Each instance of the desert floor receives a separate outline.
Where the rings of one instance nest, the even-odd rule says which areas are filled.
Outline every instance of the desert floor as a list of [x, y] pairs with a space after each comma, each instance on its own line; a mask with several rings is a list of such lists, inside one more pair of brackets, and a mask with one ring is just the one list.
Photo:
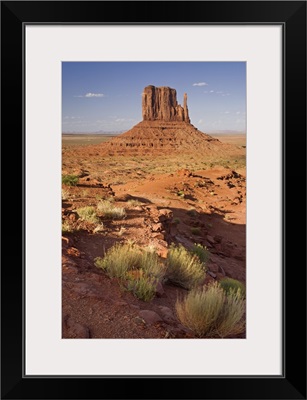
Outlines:
[[[203, 158], [201, 154], [170, 156], [161, 155], [116, 157], [100, 156], [98, 149], [106, 139], [100, 135], [64, 135], [62, 139], [62, 174], [72, 174], [80, 177], [77, 186], [62, 185], [62, 294], [63, 338], [195, 338], [194, 333], [179, 323], [175, 310], [176, 300], [186, 295], [186, 290], [165, 282], [152, 301], [146, 302], [138, 299], [115, 278], [110, 279], [103, 271], [94, 265], [95, 257], [101, 257], [113, 244], [127, 242], [154, 249], [164, 261], [171, 243], [180, 244], [188, 248], [196, 243], [207, 247], [210, 253], [204, 284], [227, 276], [245, 282], [246, 270], [246, 180], [245, 157], [224, 157], [222, 153], [217, 159]], [[80, 220], [76, 211], [79, 207], [90, 206], [96, 207], [102, 199], [109, 199], [114, 206], [123, 207], [126, 213], [125, 219], [101, 219], [99, 224]], [[219, 140], [245, 149], [247, 139], [242, 135], [218, 135]], [[245, 333], [234, 337], [244, 338]]]

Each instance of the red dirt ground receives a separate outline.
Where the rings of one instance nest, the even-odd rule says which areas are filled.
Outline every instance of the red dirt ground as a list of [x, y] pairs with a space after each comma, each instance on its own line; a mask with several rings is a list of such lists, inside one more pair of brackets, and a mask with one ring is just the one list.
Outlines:
[[[246, 193], [245, 168], [237, 160], [243, 153], [243, 148], [227, 145], [227, 151], [220, 153], [218, 159], [232, 160], [228, 167], [202, 157], [180, 156], [164, 157], [154, 156], [120, 157], [100, 156], [101, 145], [63, 149], [63, 174], [72, 173], [79, 175], [79, 184], [73, 188], [63, 185], [64, 195], [62, 213], [63, 222], [68, 223], [73, 232], [62, 234], [63, 251], [62, 280], [63, 338], [195, 338], [194, 334], [179, 323], [175, 311], [175, 301], [186, 294], [187, 290], [164, 283], [154, 299], [149, 302], [140, 301], [130, 292], [123, 290], [117, 279], [110, 279], [94, 265], [94, 259], [103, 255], [105, 251], [117, 242], [123, 243], [129, 240], [139, 245], [154, 247], [163, 260], [171, 243], [182, 244], [188, 248], [197, 243], [206, 246], [210, 252], [205, 283], [227, 276], [245, 282], [246, 268], [245, 264], [246, 238]], [[125, 207], [126, 218], [119, 220], [103, 220], [100, 231], [95, 224], [80, 221], [75, 211], [79, 207], [91, 205], [95, 207], [102, 198], [112, 198], [116, 206]]]

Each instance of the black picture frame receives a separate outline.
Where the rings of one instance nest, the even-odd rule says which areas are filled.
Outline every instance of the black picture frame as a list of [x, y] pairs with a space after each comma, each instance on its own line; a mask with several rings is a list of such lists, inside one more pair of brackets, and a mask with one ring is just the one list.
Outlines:
[[[306, 217], [306, 1], [197, 1], [161, 2], [47, 1], [1, 1], [1, 71], [2, 101], [1, 110], [2, 188], [2, 210], [1, 323], [1, 395], [3, 399], [160, 399], [306, 399], [306, 243], [305, 239]], [[224, 376], [219, 377], [193, 376], [144, 377], [140, 376], [107, 378], [99, 377], [29, 377], [23, 375], [24, 355], [24, 314], [25, 222], [24, 119], [24, 82], [23, 77], [24, 49], [23, 34], [25, 25], [30, 23], [103, 24], [279, 24], [283, 26], [284, 75], [283, 92], [284, 96], [283, 149], [283, 275], [284, 291], [283, 376]], [[18, 174], [11, 175], [13, 165], [18, 168]], [[21, 233], [21, 239], [16, 240], [17, 233]], [[302, 226], [303, 233], [298, 232]]]

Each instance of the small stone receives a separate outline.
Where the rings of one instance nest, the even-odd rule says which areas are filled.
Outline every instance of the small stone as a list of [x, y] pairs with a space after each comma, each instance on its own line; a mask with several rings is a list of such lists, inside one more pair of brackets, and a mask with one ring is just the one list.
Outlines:
[[214, 238], [215, 242], [220, 243], [222, 242], [222, 238], [223, 239], [221, 235], [215, 235]]
[[212, 236], [208, 235], [206, 239], [207, 239], [207, 240], [210, 244], [214, 244], [215, 242], [214, 238]]
[[160, 316], [155, 312], [150, 310], [141, 310], [139, 313], [140, 317], [149, 325], [152, 325], [159, 322], [162, 322], [162, 320]]
[[152, 226], [151, 228], [152, 232], [159, 232], [163, 230], [163, 225], [161, 223], [157, 223], [153, 225]]
[[167, 258], [168, 250], [167, 248], [161, 248], [157, 250], [157, 253], [159, 257], [167, 259], [165, 258]]
[[219, 266], [215, 263], [210, 263], [209, 265], [209, 269], [210, 271], [215, 273], [219, 272]]
[[161, 312], [161, 314], [160, 314], [165, 322], [169, 323], [176, 322], [176, 319], [173, 312], [169, 307], [163, 306], [159, 306], [159, 308]]
[[168, 209], [160, 209], [159, 212], [159, 219], [160, 221], [164, 221], [172, 219], [173, 215], [173, 214], [172, 210]]
[[165, 292], [163, 286], [161, 282], [158, 282], [156, 286], [155, 292], [156, 290], [156, 296], [159, 297], [165, 297]]
[[152, 238], [158, 239], [160, 240], [164, 240], [165, 238], [163, 233], [161, 232], [156, 232], [158, 233], [153, 233], [152, 236]]

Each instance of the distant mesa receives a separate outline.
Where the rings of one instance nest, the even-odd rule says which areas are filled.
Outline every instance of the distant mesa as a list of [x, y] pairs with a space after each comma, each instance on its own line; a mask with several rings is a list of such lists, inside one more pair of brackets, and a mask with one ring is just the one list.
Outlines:
[[[199, 131], [197, 128], [190, 123], [189, 113], [187, 103], [187, 95], [185, 92], [182, 107], [177, 101], [177, 94], [175, 89], [168, 87], [157, 87], [150, 85], [144, 88], [142, 95], [142, 112], [143, 120], [128, 131], [100, 145], [100, 153], [111, 155], [154, 155], [178, 153], [183, 154], [191, 153], [201, 155], [199, 156], [218, 154], [230, 152], [234, 150], [234, 146], [224, 144], [211, 136]], [[227, 150], [227, 145], [232, 148]]]

